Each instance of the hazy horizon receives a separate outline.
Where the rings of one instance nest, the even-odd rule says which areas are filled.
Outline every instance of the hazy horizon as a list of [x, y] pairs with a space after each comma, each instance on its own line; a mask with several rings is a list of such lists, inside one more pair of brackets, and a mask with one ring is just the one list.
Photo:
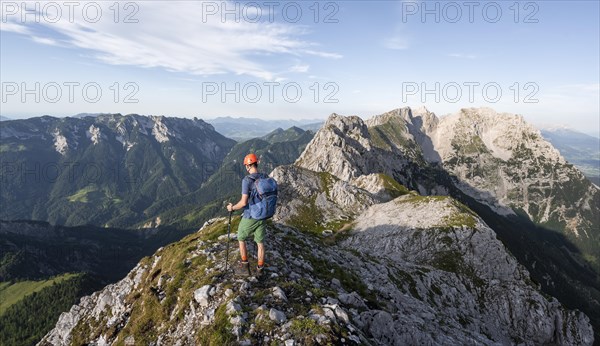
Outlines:
[[[311, 118], [307, 117], [285, 118], [274, 119], [264, 118], [259, 115], [237, 115], [199, 116], [183, 116], [175, 114], [145, 114], [133, 112], [133, 113], [119, 113], [125, 115], [132, 114], [147, 116], [152, 116], [160, 115], [169, 117], [184, 118], [197, 118], [209, 122], [221, 118], [244, 119], [257, 119], [265, 121], [290, 121], [307, 124], [320, 122], [324, 122], [331, 113], [323, 116], [322, 118]], [[529, 120], [526, 115], [520, 114], [525, 117], [525, 120], [532, 124], [536, 128], [540, 130], [559, 129], [565, 129], [574, 131], [595, 137], [600, 139], [600, 129], [593, 130], [588, 127], [584, 130], [563, 122], [550, 123], [546, 122], [534, 122]], [[45, 116], [50, 116], [58, 118], [73, 117], [83, 114], [120, 114], [117, 112], [81, 112], [76, 114], [60, 115], [45, 114], [26, 116], [11, 116], [0, 114], [5, 120], [21, 120]], [[364, 120], [383, 113], [364, 115], [358, 114], [341, 114], [346, 116], [353, 115], [357, 115]], [[436, 116], [440, 117], [449, 115], [454, 113], [439, 114], [427, 107], [429, 111], [433, 112]], [[412, 109], [417, 108], [408, 106]], [[502, 111], [510, 114], [511, 112]], [[500, 113], [501, 111], [494, 109]]]

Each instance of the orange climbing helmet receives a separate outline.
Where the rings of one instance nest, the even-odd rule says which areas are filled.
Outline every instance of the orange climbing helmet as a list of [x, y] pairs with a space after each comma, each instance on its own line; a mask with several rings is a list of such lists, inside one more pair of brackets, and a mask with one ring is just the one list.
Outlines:
[[243, 162], [245, 166], [246, 165], [250, 165], [258, 162], [257, 156], [253, 153], [246, 155]]

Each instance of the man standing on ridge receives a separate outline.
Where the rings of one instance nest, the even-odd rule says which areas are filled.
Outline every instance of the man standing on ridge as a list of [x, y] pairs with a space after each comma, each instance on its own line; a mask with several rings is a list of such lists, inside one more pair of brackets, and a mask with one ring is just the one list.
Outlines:
[[239, 264], [234, 270], [236, 275], [250, 276], [250, 271], [245, 240], [252, 234], [254, 234], [254, 240], [257, 244], [258, 250], [257, 276], [261, 275], [264, 264], [264, 259], [265, 253], [263, 241], [265, 236], [265, 220], [257, 220], [251, 218], [248, 205], [258, 203], [258, 193], [256, 193], [256, 184], [253, 184], [257, 179], [266, 176], [258, 171], [258, 160], [256, 155], [252, 153], [245, 156], [243, 163], [248, 173], [242, 180], [242, 192], [241, 199], [233, 206], [231, 202], [227, 206], [227, 210], [231, 212], [237, 210], [244, 209], [241, 221], [238, 228], [237, 239], [238, 237], [241, 260]]

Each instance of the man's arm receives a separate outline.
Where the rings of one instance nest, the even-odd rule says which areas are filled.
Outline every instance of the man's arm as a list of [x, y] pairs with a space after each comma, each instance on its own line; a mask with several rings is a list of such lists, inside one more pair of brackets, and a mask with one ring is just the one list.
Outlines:
[[242, 193], [241, 198], [235, 205], [232, 205], [232, 203], [229, 203], [227, 207], [228, 211], [232, 211], [241, 209], [245, 207], [247, 205], [249, 197], [247, 194], [243, 194]]

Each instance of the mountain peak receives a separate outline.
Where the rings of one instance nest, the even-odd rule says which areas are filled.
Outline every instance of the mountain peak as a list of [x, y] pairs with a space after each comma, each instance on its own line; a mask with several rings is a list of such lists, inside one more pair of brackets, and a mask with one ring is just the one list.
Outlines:
[[406, 121], [412, 117], [412, 111], [410, 107], [404, 107], [402, 108], [398, 108], [384, 113], [379, 115], [376, 115], [368, 119], [366, 122], [369, 127], [378, 126], [388, 123], [392, 121]]
[[293, 126], [285, 130], [281, 128], [278, 128], [264, 136], [260, 138], [271, 143], [283, 142], [287, 142], [296, 140], [302, 136], [306, 131], [303, 130], [297, 127]]
[[396, 109], [373, 117], [367, 120], [366, 122], [369, 127], [372, 127], [395, 123], [400, 126], [404, 127], [417, 142], [420, 136], [419, 132], [427, 133], [437, 126], [439, 120], [434, 113], [430, 112], [425, 106], [420, 106], [416, 108], [405, 107]]
[[351, 116], [346, 116], [340, 115], [336, 113], [332, 113], [328, 118], [325, 123], [323, 127], [332, 127], [336, 128], [343, 133], [350, 135], [364, 135], [368, 133], [366, 126], [363, 120], [358, 116], [353, 115]]
[[325, 123], [315, 135], [304, 151], [294, 164], [297, 166], [318, 172], [327, 172], [332, 174], [338, 178], [346, 181], [364, 174], [368, 174], [370, 158], [366, 157], [371, 149], [370, 137], [367, 126], [361, 118], [357, 116], [344, 116], [334, 113], [330, 115]]
[[286, 131], [291, 131], [297, 133], [303, 133], [306, 131], [297, 126], [293, 126], [291, 127]]
[[487, 149], [491, 151], [493, 155], [505, 161], [509, 160], [523, 145], [532, 150], [536, 156], [540, 155], [546, 156], [553, 161], [564, 162], [558, 151], [547, 142], [542, 139], [540, 131], [526, 121], [522, 115], [507, 113], [499, 113], [490, 108], [484, 107], [480, 108], [463, 108], [459, 112], [442, 118], [435, 134], [431, 134], [435, 145], [444, 160], [452, 151], [452, 141], [468, 140], [474, 137], [479, 137]]

